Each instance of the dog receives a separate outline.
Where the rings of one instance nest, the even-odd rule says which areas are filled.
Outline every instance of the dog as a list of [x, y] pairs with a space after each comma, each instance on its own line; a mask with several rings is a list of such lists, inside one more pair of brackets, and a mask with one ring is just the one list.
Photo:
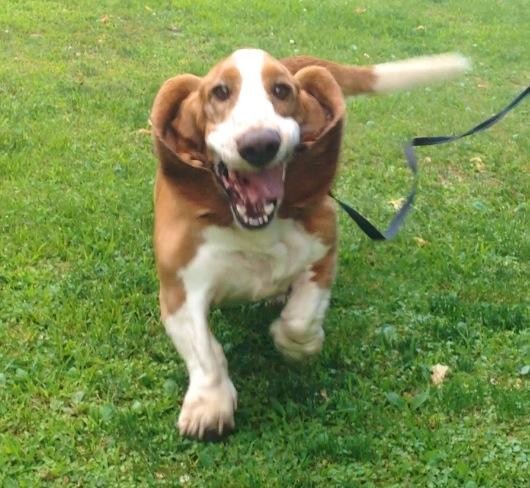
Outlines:
[[159, 161], [155, 186], [154, 248], [160, 287], [160, 312], [167, 333], [185, 362], [189, 375], [189, 384], [178, 419], [178, 428], [183, 436], [201, 439], [213, 439], [230, 433], [234, 428], [237, 393], [229, 376], [227, 362], [222, 348], [209, 329], [207, 319], [210, 306], [228, 300], [260, 300], [289, 292], [279, 317], [271, 324], [270, 331], [276, 347], [287, 359], [300, 360], [320, 352], [324, 339], [323, 322], [328, 305], [337, 262], [336, 212], [334, 203], [328, 195], [337, 170], [345, 107], [344, 98], [351, 95], [392, 91], [451, 77], [466, 69], [467, 63], [463, 57], [454, 54], [417, 58], [365, 67], [349, 66], [307, 56], [299, 56], [278, 60], [258, 49], [241, 49], [219, 62], [203, 78], [186, 73], [167, 80], [156, 95], [150, 116], [155, 150]]

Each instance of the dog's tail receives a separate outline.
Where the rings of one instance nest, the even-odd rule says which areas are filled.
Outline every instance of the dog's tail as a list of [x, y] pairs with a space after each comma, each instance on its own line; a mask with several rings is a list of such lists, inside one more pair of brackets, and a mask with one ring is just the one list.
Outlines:
[[363, 67], [344, 65], [309, 56], [296, 56], [280, 60], [293, 74], [306, 66], [318, 66], [325, 67], [333, 76], [341, 88], [345, 96], [355, 95], [365, 93], [381, 93], [412, 88], [416, 86], [428, 84], [438, 81], [449, 79], [461, 74], [470, 68], [470, 64], [467, 58], [459, 54], [453, 53], [418, 57], [409, 59]]

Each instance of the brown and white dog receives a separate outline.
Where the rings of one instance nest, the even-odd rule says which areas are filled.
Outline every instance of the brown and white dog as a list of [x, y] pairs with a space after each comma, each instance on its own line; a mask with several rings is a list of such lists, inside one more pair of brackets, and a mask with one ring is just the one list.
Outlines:
[[151, 115], [155, 146], [159, 159], [155, 191], [154, 243], [160, 286], [161, 316], [168, 334], [185, 362], [189, 373], [189, 385], [177, 422], [182, 435], [200, 438], [222, 435], [233, 429], [237, 394], [229, 375], [223, 350], [209, 329], [207, 319], [210, 305], [226, 300], [259, 300], [290, 291], [279, 318], [269, 327], [276, 347], [286, 357], [298, 360], [319, 352], [324, 340], [323, 322], [335, 273], [337, 249], [335, 207], [328, 194], [336, 172], [345, 110], [344, 96], [409, 88], [417, 84], [450, 77], [466, 69], [466, 60], [456, 54], [420, 58], [365, 67], [346, 66], [305, 56], [277, 60], [261, 50], [242, 48], [220, 62], [203, 78], [187, 74], [167, 79], [156, 96]]

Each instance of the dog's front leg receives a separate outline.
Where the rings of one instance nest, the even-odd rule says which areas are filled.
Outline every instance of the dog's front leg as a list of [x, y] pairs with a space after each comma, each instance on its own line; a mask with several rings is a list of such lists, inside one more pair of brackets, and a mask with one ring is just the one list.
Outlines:
[[291, 292], [279, 318], [271, 324], [270, 330], [277, 348], [283, 355], [290, 359], [300, 360], [318, 353], [322, 347], [324, 339], [324, 332], [322, 325], [329, 303], [331, 286], [335, 271], [335, 256], [333, 251], [320, 262], [304, 272], [294, 281]]
[[[189, 375], [189, 385], [178, 420], [178, 426], [182, 435], [204, 439], [215, 438], [226, 434], [234, 428], [234, 414], [237, 404], [237, 393], [228, 375], [227, 362], [221, 346], [210, 331], [207, 323], [208, 299], [204, 294], [199, 293], [195, 295], [187, 296], [176, 311], [162, 318], [167, 332], [186, 364]], [[164, 294], [162, 289], [161, 300]]]

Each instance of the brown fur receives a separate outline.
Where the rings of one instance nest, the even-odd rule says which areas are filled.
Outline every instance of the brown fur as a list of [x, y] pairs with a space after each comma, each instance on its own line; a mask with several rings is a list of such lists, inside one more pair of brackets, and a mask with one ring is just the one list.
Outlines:
[[290, 217], [295, 218], [299, 209], [317, 204], [326, 198], [336, 173], [342, 134], [342, 123], [344, 115], [345, 105], [339, 88], [332, 77], [325, 69], [317, 67], [307, 67], [296, 74], [295, 79], [305, 88], [300, 95], [300, 108], [298, 121], [302, 130], [302, 144], [299, 152], [288, 165], [285, 184], [285, 196], [281, 206], [279, 216], [285, 218]]
[[296, 56], [294, 57], [285, 58], [279, 61], [293, 74], [295, 74], [302, 69], [309, 66], [317, 66], [325, 68], [330, 72], [341, 88], [344, 95], [352, 95], [373, 92], [376, 77], [371, 67], [348, 66], [310, 56]]
[[291, 115], [299, 110], [298, 104], [301, 88], [296, 82], [293, 77], [285, 67], [272, 57], [267, 56], [262, 73], [262, 78], [263, 84], [266, 90], [271, 91], [275, 83], [282, 83], [290, 87], [292, 91], [291, 95], [284, 100], [279, 100], [274, 97], [270, 98], [276, 112], [282, 116], [287, 117]]

